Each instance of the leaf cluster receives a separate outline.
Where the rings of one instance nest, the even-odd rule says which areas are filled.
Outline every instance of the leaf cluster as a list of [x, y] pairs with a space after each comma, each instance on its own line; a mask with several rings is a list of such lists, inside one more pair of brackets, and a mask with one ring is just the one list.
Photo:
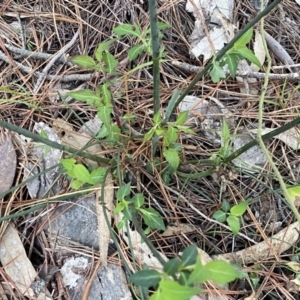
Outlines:
[[105, 168], [99, 167], [95, 169], [90, 172], [88, 170], [85, 166], [81, 164], [77, 164], [76, 160], [74, 158], [71, 158], [67, 159], [61, 159], [60, 162], [66, 171], [67, 175], [71, 180], [72, 178], [71, 187], [76, 190], [79, 189], [82, 185], [86, 184], [93, 185], [97, 185], [103, 183], [104, 176], [106, 171], [105, 172]]
[[121, 211], [124, 215], [121, 221], [117, 224], [117, 228], [120, 229], [125, 225], [127, 221], [132, 221], [132, 214], [136, 214], [140, 213], [144, 222], [147, 226], [146, 233], [149, 233], [151, 229], [165, 230], [165, 226], [162, 218], [158, 211], [151, 207], [145, 208], [144, 205], [145, 200], [143, 194], [139, 193], [136, 194], [132, 197], [130, 197], [131, 191], [131, 184], [127, 183], [119, 188], [116, 196], [118, 202], [114, 210], [114, 214], [120, 213]]
[[130, 281], [137, 285], [146, 288], [154, 287], [156, 291], [149, 299], [152, 300], [182, 300], [189, 299], [193, 296], [201, 292], [201, 290], [195, 285], [203, 283], [206, 281], [212, 281], [218, 284], [224, 284], [243, 277], [244, 273], [240, 271], [233, 266], [224, 261], [219, 260], [209, 262], [205, 264], [202, 263], [196, 247], [195, 245], [191, 245], [184, 250], [180, 257], [171, 259], [164, 264], [162, 273], [152, 269], [145, 268], [145, 269], [137, 272], [130, 277]]
[[244, 201], [238, 204], [231, 207], [229, 203], [224, 199], [222, 202], [222, 208], [214, 213], [212, 217], [216, 220], [222, 223], [227, 222], [227, 223], [231, 229], [233, 234], [236, 235], [239, 233], [240, 229], [240, 217], [246, 212], [249, 202], [249, 200]]

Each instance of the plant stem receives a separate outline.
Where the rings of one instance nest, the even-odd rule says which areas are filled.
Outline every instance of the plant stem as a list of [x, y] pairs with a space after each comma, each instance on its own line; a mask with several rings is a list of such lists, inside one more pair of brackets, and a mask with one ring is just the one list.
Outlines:
[[[260, 13], [251, 21], [237, 34], [234, 37], [229, 43], [218, 52], [215, 58], [216, 61], [220, 60], [226, 53], [228, 50], [232, 48], [237, 40], [247, 31], [266, 15], [278, 4], [283, 0], [275, 0]], [[195, 85], [210, 69], [212, 65], [212, 60], [210, 60], [207, 64], [202, 70], [202, 71], [198, 73], [189, 85], [182, 93], [178, 98], [175, 103], [173, 110], [177, 107], [184, 98], [192, 89]], [[169, 121], [167, 119], [163, 119], [163, 124], [165, 124]]]
[[154, 92], [153, 90], [154, 104], [154, 114], [155, 114], [159, 111], [160, 107], [160, 72], [159, 67], [160, 59], [159, 55], [160, 50], [159, 37], [158, 23], [157, 14], [157, 7], [156, 0], [149, 0], [150, 23], [151, 33], [152, 48], [153, 72], [153, 84]]
[[84, 157], [93, 161], [109, 164], [111, 160], [94, 155], [84, 152], [83, 153], [81, 149], [77, 149], [64, 145], [60, 144], [56, 142], [52, 141], [37, 134], [35, 134], [25, 129], [3, 120], [0, 120], [0, 126], [10, 130], [18, 133], [34, 140], [34, 141], [42, 143], [56, 149], [67, 152]]
[[[266, 157], [268, 162], [272, 168], [278, 180], [283, 193], [291, 209], [300, 224], [300, 215], [294, 203], [294, 200], [290, 196], [287, 190], [286, 186], [280, 173], [269, 152], [267, 148], [264, 143], [262, 136], [263, 118], [263, 112], [265, 95], [268, 87], [269, 81], [269, 76], [271, 68], [271, 57], [268, 50], [267, 44], [265, 38], [263, 34], [264, 30], [264, 18], [261, 19], [260, 29], [262, 36], [263, 45], [266, 53], [267, 65], [266, 74], [262, 91], [260, 97], [259, 101], [258, 124], [257, 140], [263, 152]], [[261, 5], [263, 5], [263, 1]]]

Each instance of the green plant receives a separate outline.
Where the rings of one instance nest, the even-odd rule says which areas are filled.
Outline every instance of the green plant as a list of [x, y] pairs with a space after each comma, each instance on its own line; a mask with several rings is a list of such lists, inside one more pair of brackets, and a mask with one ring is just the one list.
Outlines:
[[114, 210], [114, 214], [120, 213], [121, 211], [124, 215], [121, 221], [117, 224], [117, 228], [120, 229], [124, 226], [127, 221], [132, 221], [132, 214], [136, 214], [140, 213], [144, 222], [148, 227], [145, 231], [145, 233], [149, 233], [151, 229], [165, 230], [165, 226], [162, 218], [158, 212], [153, 208], [145, 208], [144, 205], [145, 200], [143, 194], [139, 193], [136, 194], [132, 197], [130, 197], [131, 187], [130, 183], [127, 183], [119, 188], [116, 196], [118, 202]]
[[180, 163], [180, 159], [179, 155], [181, 151], [181, 144], [177, 143], [180, 132], [188, 133], [190, 134], [194, 134], [194, 131], [184, 124], [188, 117], [188, 110], [180, 113], [175, 122], [169, 122], [165, 125], [162, 124], [162, 119], [160, 113], [155, 114], [153, 117], [153, 121], [154, 125], [144, 136], [144, 141], [148, 141], [152, 139], [154, 135], [158, 136], [158, 137], [162, 138], [162, 151], [163, 155], [167, 161], [173, 169], [173, 171], [176, 171]]
[[238, 234], [240, 230], [240, 217], [246, 212], [249, 202], [248, 200], [240, 203], [231, 207], [229, 203], [225, 200], [223, 200], [222, 203], [222, 208], [214, 213], [212, 217], [216, 220], [222, 223], [227, 222], [227, 223], [231, 229], [234, 235]]
[[232, 48], [231, 47], [219, 61], [216, 55], [213, 60], [211, 69], [210, 69], [209, 73], [213, 82], [218, 82], [222, 79], [226, 78], [226, 76], [223, 68], [225, 65], [227, 66], [231, 76], [235, 78], [238, 66], [238, 62], [243, 59], [246, 59], [261, 68], [260, 62], [251, 50], [245, 46], [250, 42], [253, 35], [253, 28], [251, 28], [241, 36], [234, 44]]
[[70, 179], [72, 179], [71, 186], [72, 188], [76, 190], [80, 188], [83, 184], [96, 185], [101, 184], [103, 181], [104, 176], [106, 171], [105, 168], [99, 167], [89, 172], [85, 166], [81, 164], [77, 164], [75, 159], [74, 158], [71, 158], [67, 159], [61, 159], [61, 161], [60, 162], [65, 169], [67, 174]]
[[[112, 31], [119, 37], [128, 36], [136, 39], [141, 42], [132, 47], [128, 51], [128, 56], [131, 61], [136, 59], [140, 55], [144, 52], [152, 56], [153, 51], [152, 53], [151, 27], [143, 31], [138, 24], [134, 23], [135, 24], [125, 24], [115, 27]], [[158, 29], [161, 30], [167, 29], [171, 26], [162, 22], [158, 22]], [[160, 50], [160, 57], [164, 57], [166, 54], [164, 51], [164, 47], [165, 46], [161, 45]], [[158, 35], [159, 40], [161, 40], [163, 36], [160, 32]]]
[[147, 289], [152, 287], [156, 290], [149, 299], [154, 300], [164, 299], [165, 300], [182, 300], [189, 299], [193, 296], [201, 292], [201, 289], [196, 285], [198, 285], [207, 281], [212, 281], [218, 284], [224, 284], [232, 281], [238, 278], [242, 278], [245, 274], [233, 266], [221, 260], [211, 261], [206, 264], [202, 263], [196, 247], [194, 244], [185, 249], [179, 258], [173, 258], [164, 264], [162, 273], [144, 266], [143, 270], [137, 272], [130, 277], [130, 281], [137, 285]]

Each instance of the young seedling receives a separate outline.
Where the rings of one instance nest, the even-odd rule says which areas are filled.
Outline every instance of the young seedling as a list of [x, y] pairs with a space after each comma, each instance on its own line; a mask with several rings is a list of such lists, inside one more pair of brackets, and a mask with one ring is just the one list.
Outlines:
[[239, 233], [240, 229], [240, 217], [246, 212], [249, 202], [248, 200], [242, 202], [238, 204], [231, 207], [229, 203], [225, 200], [223, 200], [222, 204], [222, 208], [214, 213], [212, 217], [216, 220], [222, 223], [228, 222], [227, 223], [231, 229], [233, 234], [236, 235]]

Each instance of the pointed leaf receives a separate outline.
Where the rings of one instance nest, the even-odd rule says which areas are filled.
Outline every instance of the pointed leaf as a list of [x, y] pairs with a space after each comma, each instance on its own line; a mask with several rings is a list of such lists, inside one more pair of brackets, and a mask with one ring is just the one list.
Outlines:
[[142, 44], [140, 45], [136, 45], [128, 50], [128, 56], [130, 61], [132, 61], [136, 59], [140, 54], [142, 54], [145, 48], [146, 47]]
[[122, 186], [118, 189], [116, 197], [117, 197], [117, 200], [121, 201], [126, 198], [125, 197], [129, 195], [131, 190], [131, 186], [130, 182]]
[[193, 296], [199, 293], [201, 290], [196, 288], [185, 286], [178, 283], [174, 281], [168, 280], [164, 280], [160, 282], [159, 288], [161, 291], [161, 299], [184, 300], [188, 300]]
[[193, 245], [188, 246], [183, 252], [181, 256], [182, 264], [183, 267], [189, 266], [195, 264], [198, 253], [197, 248], [195, 244], [191, 244]]
[[243, 215], [247, 209], [249, 202], [250, 201], [244, 201], [234, 206], [230, 209], [230, 213], [233, 215], [238, 217]]
[[210, 278], [208, 279], [218, 284], [225, 284], [230, 282], [238, 278], [240, 278], [244, 277], [242, 273], [237, 270], [230, 264], [226, 262], [221, 260], [216, 260], [218, 261], [212, 261], [206, 264], [203, 271], [209, 273]]
[[99, 63], [100, 62], [102, 61], [102, 57], [104, 52], [109, 50], [111, 44], [115, 42], [117, 40], [115, 39], [110, 39], [106, 41], [100, 43], [97, 48], [94, 55], [95, 55], [95, 56]]
[[110, 128], [111, 118], [112, 109], [110, 105], [104, 105], [98, 108], [98, 112], [97, 114], [100, 120], [104, 123], [108, 130]]
[[103, 182], [104, 176], [106, 172], [106, 170], [104, 168], [100, 167], [99, 168], [92, 170], [91, 175], [90, 173], [90, 177], [93, 182], [93, 184], [99, 184]]
[[91, 179], [90, 174], [86, 168], [86, 167], [81, 164], [78, 164], [74, 165], [73, 171], [76, 179], [85, 183], [93, 184], [93, 181]]
[[230, 209], [230, 205], [228, 201], [224, 199], [222, 202], [222, 209], [224, 212], [228, 212]]
[[84, 102], [91, 105], [97, 106], [101, 103], [101, 99], [96, 95], [96, 93], [89, 89], [85, 89], [83, 90], [73, 91], [68, 93], [68, 95], [76, 100]]
[[227, 54], [225, 57], [225, 61], [228, 67], [230, 74], [233, 78], [235, 78], [238, 65], [239, 57], [234, 53], [230, 54]]
[[71, 188], [73, 188], [75, 190], [79, 189], [84, 183], [82, 181], [78, 180], [74, 180], [71, 182], [71, 186], [70, 184]]
[[247, 32], [243, 34], [241, 38], [234, 44], [234, 47], [235, 49], [244, 47], [250, 42], [253, 35], [253, 28], [250, 28]]
[[164, 230], [165, 230], [165, 226], [162, 218], [159, 213], [155, 209], [151, 208], [146, 208], [144, 209], [140, 209], [141, 214], [142, 213], [144, 221], [146, 224], [148, 226], [153, 229]]
[[239, 233], [240, 229], [240, 222], [238, 217], [231, 215], [229, 216], [228, 216], [226, 220], [229, 226], [232, 231], [233, 234], [236, 235]]
[[210, 279], [210, 274], [209, 276], [208, 272], [204, 271], [204, 266], [202, 263], [199, 255], [197, 255], [195, 266], [192, 272], [188, 278], [187, 281], [188, 284], [196, 284], [203, 283], [208, 280]]
[[96, 63], [90, 56], [86, 55], [79, 55], [77, 56], [76, 56], [71, 59], [72, 63], [77, 65], [82, 68], [95, 68], [96, 64]]
[[259, 60], [258, 59], [251, 50], [245, 47], [241, 48], [236, 49], [237, 52], [246, 59], [248, 60], [259, 67], [260, 68], [262, 67]]
[[164, 272], [170, 276], [174, 276], [179, 270], [180, 264], [181, 266], [181, 262], [178, 258], [174, 258], [172, 259], [171, 259], [164, 264], [164, 269], [163, 267]]
[[159, 22], [157, 23], [158, 27], [159, 30], [163, 30], [171, 27], [172, 26], [168, 24], [163, 22]]
[[112, 31], [118, 36], [133, 36], [140, 37], [141, 34], [139, 28], [135, 25], [128, 24], [125, 24], [118, 26], [114, 28], [113, 29]]
[[163, 155], [174, 170], [177, 170], [178, 167], [180, 162], [179, 155], [177, 151], [173, 149], [167, 149], [163, 151]]
[[188, 111], [184, 111], [180, 113], [175, 123], [177, 125], [183, 125], [187, 119], [188, 117]]
[[227, 214], [226, 216], [226, 214], [223, 210], [219, 210], [215, 212], [212, 216], [213, 219], [217, 220], [217, 221], [222, 223], [225, 222]]
[[168, 128], [166, 132], [165, 133], [164, 145], [167, 147], [171, 144], [177, 141], [178, 138], [177, 129], [172, 126], [169, 124], [168, 123]]
[[110, 84], [108, 83], [104, 83], [106, 84], [102, 84], [99, 88], [102, 100], [102, 103], [105, 105], [109, 105], [110, 107], [111, 103], [111, 97], [112, 99], [111, 93], [109, 89]]
[[74, 166], [75, 163], [76, 165], [76, 160], [74, 158], [70, 158], [68, 159], [61, 159], [60, 162], [65, 169], [68, 170], [72, 170]]
[[104, 69], [107, 73], [112, 75], [115, 71], [116, 67], [117, 67], [118, 63], [117, 59], [110, 53], [109, 52], [105, 52], [104, 54], [103, 52], [103, 61], [104, 61], [106, 65], [105, 69]]
[[145, 200], [143, 194], [141, 193], [139, 193], [135, 195], [132, 199], [134, 205], [137, 209], [143, 206]]
[[157, 285], [161, 279], [161, 274], [157, 271], [152, 269], [150, 270], [142, 270], [137, 272], [130, 276], [129, 280], [133, 283], [139, 286], [148, 287], [152, 287]]
[[225, 79], [226, 77], [224, 70], [216, 63], [214, 63], [212, 68], [210, 72], [210, 75], [213, 82], [216, 83], [220, 81], [221, 79]]
[[143, 141], [149, 141], [153, 136], [155, 132], [155, 128], [151, 128], [144, 136]]

